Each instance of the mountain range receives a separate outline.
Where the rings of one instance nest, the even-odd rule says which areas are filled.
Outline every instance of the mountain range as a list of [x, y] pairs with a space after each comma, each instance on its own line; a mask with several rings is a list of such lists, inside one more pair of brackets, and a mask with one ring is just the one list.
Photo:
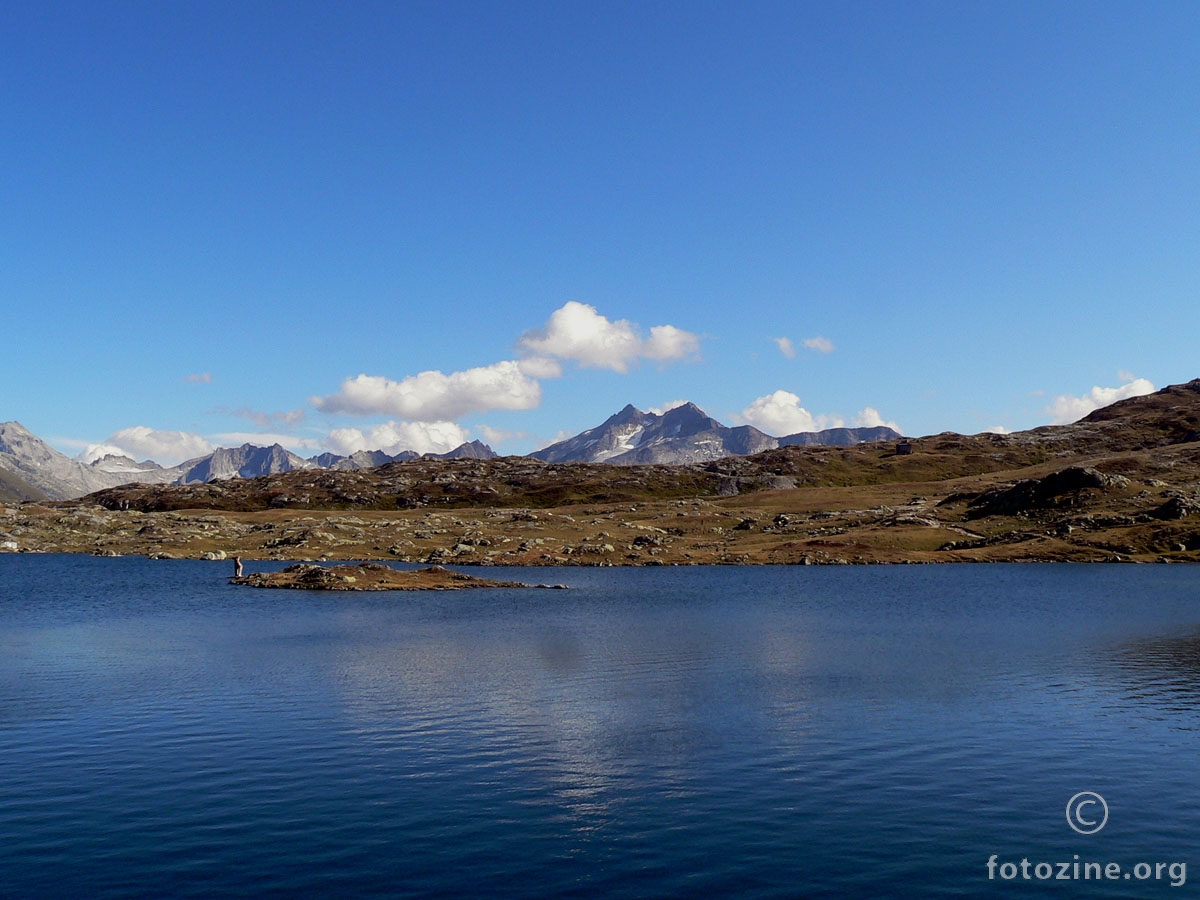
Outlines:
[[[235, 448], [219, 448], [210, 454], [167, 467], [150, 460], [138, 462], [129, 457], [109, 454], [90, 463], [70, 458], [54, 449], [16, 422], [0, 423], [0, 500], [49, 500], [71, 499], [99, 490], [127, 483], [184, 484], [231, 478], [249, 478], [303, 469], [324, 468], [342, 470], [371, 468], [388, 462], [419, 458], [420, 454], [408, 450], [393, 456], [380, 451], [363, 451], [347, 456], [327, 454], [305, 459], [277, 444], [265, 447], [247, 443]], [[492, 458], [497, 455], [485, 444], [474, 440], [444, 454], [428, 454], [435, 458]]]
[[743, 456], [791, 445], [816, 446], [853, 446], [860, 443], [901, 439], [902, 435], [889, 427], [837, 428], [817, 432], [799, 433], [776, 438], [748, 425], [729, 427], [710, 417], [694, 404], [686, 403], [660, 414], [643, 412], [630, 404], [600, 425], [528, 455], [549, 462], [606, 462], [620, 464], [684, 464], [710, 461], [730, 456]]
[[[305, 459], [277, 444], [265, 448], [248, 443], [235, 448], [220, 448], [210, 454], [167, 467], [150, 460], [139, 462], [124, 456], [107, 455], [90, 463], [66, 457], [16, 422], [0, 423], [0, 500], [71, 499], [125, 483], [184, 484], [232, 478], [249, 478], [304, 469], [359, 470], [422, 457], [412, 450], [390, 455], [382, 450], [360, 451], [347, 456], [325, 453]], [[900, 439], [901, 435], [889, 427], [831, 429], [776, 438], [750, 426], [726, 427], [690, 402], [661, 414], [644, 412], [629, 405], [600, 425], [529, 455], [545, 462], [602, 462], [625, 465], [702, 463], [730, 456], [744, 456], [787, 445], [822, 446], [852, 446], [859, 443]], [[443, 454], [423, 454], [429, 458], [493, 459], [498, 455], [486, 444], [474, 440]]]

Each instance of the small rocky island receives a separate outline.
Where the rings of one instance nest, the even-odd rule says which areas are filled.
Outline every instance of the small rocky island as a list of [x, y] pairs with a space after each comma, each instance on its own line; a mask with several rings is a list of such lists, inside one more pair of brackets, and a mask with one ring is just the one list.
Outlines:
[[337, 591], [446, 590], [473, 588], [504, 588], [549, 587], [545, 585], [529, 585], [523, 583], [488, 579], [452, 571], [440, 566], [434, 566], [418, 570], [401, 571], [380, 563], [365, 563], [354, 565], [324, 566], [307, 563], [298, 563], [276, 572], [260, 572], [232, 578], [230, 584], [262, 588], [280, 588]]

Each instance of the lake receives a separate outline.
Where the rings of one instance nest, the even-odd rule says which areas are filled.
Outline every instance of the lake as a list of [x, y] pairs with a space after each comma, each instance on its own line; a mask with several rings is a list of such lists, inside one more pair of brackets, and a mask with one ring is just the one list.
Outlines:
[[14, 897], [749, 897], [1154, 896], [1200, 880], [1200, 786], [1195, 767], [1200, 734], [1200, 569], [1188, 566], [1042, 565], [492, 569], [470, 571], [491, 577], [569, 585], [568, 592], [513, 589], [398, 594], [267, 591], [229, 586], [229, 563], [8, 554], [0, 564], [0, 894]]

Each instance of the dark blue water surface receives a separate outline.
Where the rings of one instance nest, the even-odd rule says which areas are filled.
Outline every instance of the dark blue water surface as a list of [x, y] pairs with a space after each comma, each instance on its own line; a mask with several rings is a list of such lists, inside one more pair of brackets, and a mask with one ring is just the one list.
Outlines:
[[[230, 563], [12, 555], [0, 557], [0, 895], [16, 897], [728, 897], [1147, 896], [1184, 894], [1200, 885], [1200, 569], [1184, 566], [1058, 565], [483, 570], [497, 577], [566, 583], [571, 591], [506, 590], [396, 594], [259, 591], [227, 585]], [[1102, 831], [1084, 836], [1067, 826], [1065, 804], [1080, 790], [1102, 794], [1110, 815]], [[1037, 862], [1122, 865], [1112, 880], [1038, 878]]]

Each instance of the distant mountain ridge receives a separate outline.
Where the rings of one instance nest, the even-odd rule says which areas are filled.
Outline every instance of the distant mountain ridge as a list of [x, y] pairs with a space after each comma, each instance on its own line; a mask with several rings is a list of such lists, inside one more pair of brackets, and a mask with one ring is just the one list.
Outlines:
[[304, 459], [277, 444], [263, 447], [247, 443], [235, 448], [220, 448], [207, 456], [180, 464], [187, 470], [177, 479], [178, 483], [205, 482], [233, 477], [250, 478], [259, 476], [315, 467], [314, 463]]
[[[419, 458], [490, 460], [498, 456], [492, 448], [476, 439], [442, 454], [419, 454], [410, 450], [391, 455], [381, 450], [355, 452], [347, 456], [325, 453], [305, 459], [277, 444], [265, 447], [247, 443], [235, 448], [222, 448], [167, 468], [151, 460], [138, 462], [126, 456], [107, 455], [89, 464], [65, 456], [15, 422], [0, 423], [0, 500], [71, 499], [126, 483], [185, 484], [232, 478], [250, 478], [307, 469], [362, 470]], [[901, 435], [888, 427], [840, 428], [775, 438], [749, 425], [727, 427], [693, 404], [689, 402], [660, 414], [644, 412], [630, 404], [597, 427], [528, 455], [547, 462], [604, 462], [624, 465], [708, 462], [730, 456], [745, 456], [783, 446], [851, 446], [861, 442], [899, 439]]]
[[319, 467], [342, 471], [360, 470], [373, 468], [393, 462], [402, 462], [421, 458], [450, 459], [468, 458], [473, 459], [491, 459], [499, 456], [490, 446], [475, 439], [475, 441], [467, 442], [448, 452], [439, 454], [433, 453], [419, 454], [414, 451], [408, 450], [392, 455], [381, 450], [367, 451], [357, 451], [346, 457], [331, 453], [325, 453], [308, 458], [307, 462]]
[[[169, 468], [149, 460], [138, 462], [128, 457], [109, 454], [89, 464], [70, 458], [50, 446], [15, 421], [0, 423], [0, 499], [17, 500], [72, 499], [100, 490], [130, 483], [163, 484], [185, 484], [232, 478], [248, 478], [312, 468], [363, 469], [399, 460], [414, 459], [421, 456], [410, 450], [392, 456], [380, 451], [361, 451], [348, 457], [325, 454], [306, 460], [278, 444], [264, 447], [247, 443], [235, 448], [221, 448], [208, 455], [191, 459]], [[497, 456], [492, 449], [479, 441], [472, 441], [444, 454], [428, 454], [437, 458], [491, 459]]]
[[114, 464], [115, 457], [107, 456], [91, 465], [71, 459], [48, 445], [16, 422], [0, 423], [0, 468], [43, 494], [42, 498], [31, 497], [27, 499], [66, 499], [81, 496], [93, 491], [131, 482], [146, 482], [161, 483], [165, 480], [158, 477], [163, 468], [152, 463], [153, 469], [142, 469], [132, 460], [123, 460], [119, 466]]
[[629, 404], [600, 425], [528, 455], [547, 462], [605, 462], [617, 464], [684, 464], [711, 461], [730, 456], [745, 456], [789, 445], [814, 446], [852, 446], [859, 443], [902, 439], [902, 434], [888, 427], [837, 428], [811, 433], [799, 433], [776, 438], [748, 425], [727, 427], [690, 402], [660, 414], [644, 412]]
[[827, 429], [816, 432], [801, 432], [778, 438], [778, 446], [853, 446], [857, 444], [899, 440], [903, 438], [902, 434], [888, 426], [868, 426], [851, 428], [843, 427]]

